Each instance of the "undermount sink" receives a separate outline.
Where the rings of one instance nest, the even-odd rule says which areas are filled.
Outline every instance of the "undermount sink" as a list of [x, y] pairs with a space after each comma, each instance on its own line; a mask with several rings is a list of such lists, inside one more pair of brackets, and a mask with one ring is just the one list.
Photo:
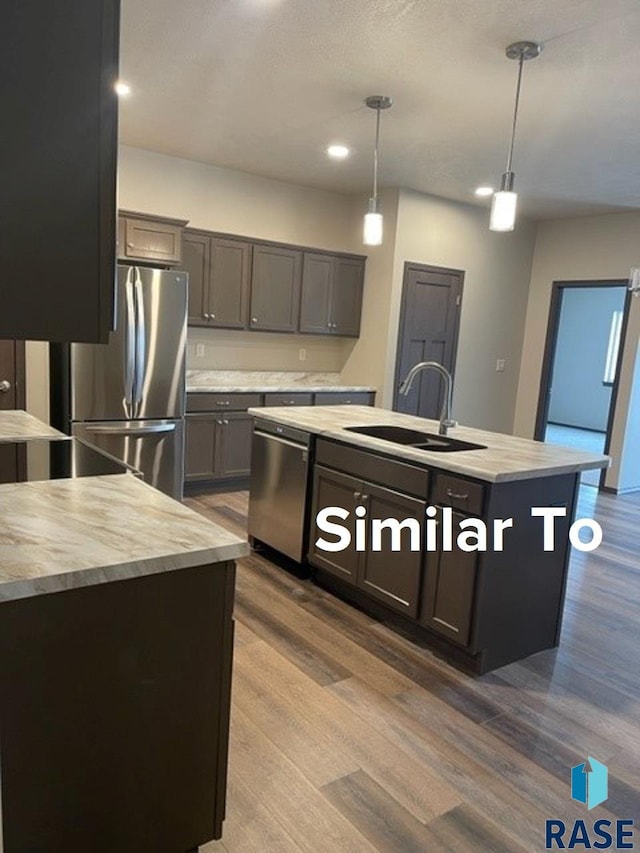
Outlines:
[[435, 434], [425, 433], [419, 431], [391, 425], [375, 425], [377, 426], [345, 427], [347, 431], [365, 435], [394, 443], [434, 452], [450, 452], [486, 449], [486, 446], [476, 444]]

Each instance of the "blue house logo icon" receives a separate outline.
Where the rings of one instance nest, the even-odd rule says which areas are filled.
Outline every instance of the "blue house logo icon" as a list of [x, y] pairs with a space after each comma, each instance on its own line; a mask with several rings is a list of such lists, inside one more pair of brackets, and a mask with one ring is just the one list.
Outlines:
[[571, 767], [571, 798], [587, 805], [589, 810], [604, 802], [608, 796], [608, 768], [589, 755], [587, 762]]

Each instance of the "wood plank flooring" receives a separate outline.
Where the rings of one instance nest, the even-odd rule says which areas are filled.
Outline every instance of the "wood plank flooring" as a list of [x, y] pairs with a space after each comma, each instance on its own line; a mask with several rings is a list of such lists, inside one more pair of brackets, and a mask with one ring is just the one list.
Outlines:
[[[257, 554], [239, 562], [236, 600], [236, 633], [228, 803], [223, 840], [201, 848], [201, 853], [342, 853], [404, 853], [442, 851], [509, 853], [544, 850], [544, 820], [640, 818], [640, 495], [612, 497], [587, 487], [582, 490], [579, 515], [597, 517], [604, 529], [604, 542], [596, 552], [573, 554], [561, 646], [479, 678], [467, 677], [397, 633], [304, 580], [300, 581]], [[569, 769], [592, 755], [609, 766], [609, 799], [591, 811], [570, 799]], [[244, 536], [248, 494], [238, 492], [187, 498], [188, 504], [214, 521]]]

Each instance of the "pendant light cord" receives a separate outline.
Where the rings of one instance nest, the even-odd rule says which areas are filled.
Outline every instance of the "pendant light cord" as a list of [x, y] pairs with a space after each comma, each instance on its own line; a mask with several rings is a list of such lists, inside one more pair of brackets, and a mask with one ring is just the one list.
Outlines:
[[376, 132], [374, 154], [374, 165], [373, 188], [373, 199], [377, 210], [378, 188], [378, 165], [379, 149], [380, 127], [380, 115], [381, 111], [378, 107], [376, 110]]
[[517, 119], [519, 106], [522, 79], [524, 60], [524, 55], [521, 54], [519, 61], [519, 65], [515, 101], [513, 117], [511, 137], [507, 161], [506, 170], [507, 173], [511, 173], [515, 140]]

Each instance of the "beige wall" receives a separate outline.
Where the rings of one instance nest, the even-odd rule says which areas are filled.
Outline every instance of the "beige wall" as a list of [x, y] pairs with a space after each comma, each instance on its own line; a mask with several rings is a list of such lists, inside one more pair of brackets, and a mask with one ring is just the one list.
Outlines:
[[[120, 150], [119, 173], [119, 207], [187, 219], [193, 227], [334, 250], [362, 252], [362, 247], [352, 241], [352, 200], [348, 196], [294, 185], [249, 174], [123, 146]], [[313, 336], [289, 337], [278, 335], [199, 330], [190, 332], [188, 356], [189, 367], [219, 369], [236, 366], [245, 369], [299, 370], [341, 370], [350, 347], [344, 341], [321, 339]], [[204, 344], [204, 356], [196, 358], [195, 342]], [[306, 359], [302, 362], [298, 356], [301, 348], [306, 350]]]
[[[385, 222], [387, 237], [384, 246], [370, 252], [363, 332], [342, 372], [352, 380], [366, 373], [366, 380], [384, 389], [377, 399], [385, 407], [392, 406], [396, 350], [404, 265], [408, 261], [465, 270], [465, 279], [454, 400], [454, 415], [463, 424], [508, 432], [512, 430], [529, 280], [535, 237], [535, 226], [521, 218], [513, 234], [494, 234], [488, 230], [488, 210], [402, 189], [395, 198], [395, 206], [387, 202]], [[497, 358], [505, 359], [506, 369], [502, 374], [495, 371]], [[396, 227], [393, 246], [392, 226]]]
[[[357, 341], [351, 343], [351, 349], [346, 351], [346, 360], [341, 376], [347, 384], [365, 384], [377, 387], [376, 406], [387, 406], [386, 397], [382, 392], [386, 375], [387, 351], [392, 293], [395, 244], [396, 240], [399, 190], [393, 189], [381, 192], [380, 207], [384, 217], [384, 237], [383, 246], [367, 248], [368, 253], [362, 313], [361, 334]], [[354, 242], [362, 239], [363, 218], [367, 202], [366, 196], [359, 196], [352, 199], [352, 225]]]
[[[630, 267], [640, 265], [640, 213], [593, 216], [544, 222], [539, 224], [530, 287], [515, 422], [515, 433], [531, 437], [534, 431], [552, 282], [559, 281], [610, 279], [628, 279]], [[636, 354], [640, 329], [640, 300], [633, 299], [621, 374], [616, 418], [612, 438], [613, 468], [608, 472], [606, 484], [614, 488], [633, 488], [621, 472], [619, 464], [622, 453], [636, 362]]]
[[27, 341], [25, 349], [26, 375], [26, 409], [33, 415], [46, 423], [49, 423], [49, 360], [48, 343], [37, 341]]

